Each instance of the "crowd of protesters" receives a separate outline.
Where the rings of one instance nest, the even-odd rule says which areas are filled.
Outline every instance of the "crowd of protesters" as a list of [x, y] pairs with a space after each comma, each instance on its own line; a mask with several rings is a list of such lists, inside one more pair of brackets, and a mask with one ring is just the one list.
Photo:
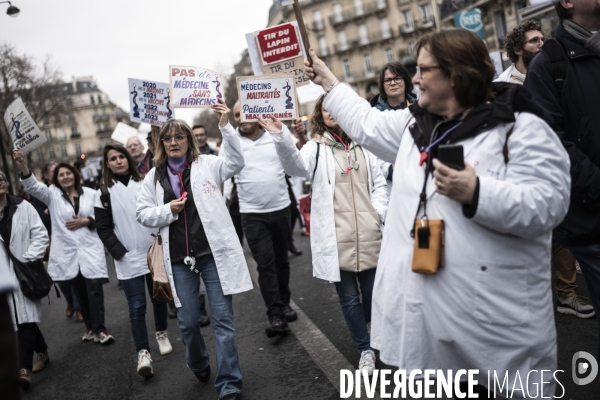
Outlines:
[[[304, 68], [308, 77], [324, 89], [306, 125], [299, 119], [287, 126], [275, 117], [242, 123], [239, 102], [230, 110], [222, 99], [213, 107], [223, 141], [218, 153], [208, 145], [206, 127], [172, 119], [165, 123], [155, 139], [148, 135], [148, 153], [136, 136], [125, 144], [105, 146], [98, 190], [83, 186], [79, 170], [69, 163], [46, 164], [39, 183], [19, 149], [13, 152], [29, 202], [8, 194], [7, 178], [0, 172], [1, 293], [9, 293], [8, 301], [0, 300], [0, 320], [18, 332], [17, 345], [6, 331], [0, 345], [7, 356], [18, 357], [19, 375], [0, 366], [0, 372], [28, 389], [32, 372], [42, 371], [51, 358], [41, 328], [41, 302], [27, 298], [15, 280], [14, 263], [48, 258], [48, 275], [59, 284], [67, 302], [66, 316], [81, 318], [86, 328], [81, 340], [108, 345], [115, 340], [106, 327], [102, 280], [108, 278], [105, 248], [114, 260], [117, 277], [126, 296], [139, 376], [151, 377], [154, 373], [146, 323], [146, 291], [153, 294], [153, 282], [146, 255], [157, 234], [162, 240], [165, 271], [173, 300], [170, 305], [152, 298], [157, 346], [162, 356], [173, 351], [166, 331], [169, 317], [178, 319], [187, 366], [201, 383], [211, 379], [210, 355], [199, 327], [214, 324], [217, 370], [214, 385], [219, 399], [239, 399], [242, 391], [242, 370], [237, 348], [232, 295], [253, 289], [242, 246], [244, 236], [257, 265], [258, 285], [267, 312], [266, 337], [285, 336], [298, 315], [291, 305], [289, 253], [300, 254], [291, 237], [294, 223], [300, 220], [293, 179], [311, 182], [311, 251], [314, 277], [334, 283], [349, 335], [358, 350], [357, 367], [372, 375], [377, 359], [401, 369], [466, 369], [493, 370], [509, 379], [557, 369], [557, 343], [551, 292], [557, 292], [556, 311], [590, 319], [600, 305], [600, 96], [600, 9], [589, 1], [555, 3], [561, 21], [554, 40], [546, 39], [538, 22], [524, 21], [506, 37], [506, 52], [512, 63], [494, 82], [495, 69], [484, 43], [473, 33], [458, 28], [422, 36], [416, 45], [417, 67], [413, 77], [400, 62], [387, 63], [379, 77], [379, 94], [367, 101], [341, 82], [312, 50]], [[592, 302], [577, 295], [575, 281], [579, 265]], [[485, 397], [486, 383], [481, 380], [476, 392]], [[543, 376], [527, 380], [533, 391]]]

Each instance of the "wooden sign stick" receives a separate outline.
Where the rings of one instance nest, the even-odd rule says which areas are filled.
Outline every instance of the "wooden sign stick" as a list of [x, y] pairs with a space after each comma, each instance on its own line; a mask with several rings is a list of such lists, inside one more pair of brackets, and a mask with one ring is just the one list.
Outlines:
[[294, 0], [293, 6], [299, 29], [301, 34], [302, 40], [304, 44], [306, 56], [309, 62], [309, 65], [312, 66], [312, 59], [309, 54], [310, 45], [309, 43], [307, 31], [304, 22], [301, 10], [299, 5], [298, 0]]

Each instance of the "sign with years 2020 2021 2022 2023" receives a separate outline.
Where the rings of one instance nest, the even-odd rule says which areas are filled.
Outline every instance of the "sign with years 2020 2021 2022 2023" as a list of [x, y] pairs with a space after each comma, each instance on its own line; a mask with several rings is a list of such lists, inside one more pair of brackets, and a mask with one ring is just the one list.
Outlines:
[[292, 120], [296, 119], [298, 114], [294, 80], [292, 76], [286, 75], [264, 75], [260, 76], [255, 76], [237, 77], [236, 80], [241, 111], [241, 122], [252, 122], [257, 121], [259, 117], [265, 119], [270, 118], [272, 116], [282, 120]]
[[160, 127], [169, 119], [174, 117], [171, 103], [170, 88], [168, 83], [158, 82], [132, 78], [128, 78], [130, 112], [130, 118], [132, 122], [145, 123]]

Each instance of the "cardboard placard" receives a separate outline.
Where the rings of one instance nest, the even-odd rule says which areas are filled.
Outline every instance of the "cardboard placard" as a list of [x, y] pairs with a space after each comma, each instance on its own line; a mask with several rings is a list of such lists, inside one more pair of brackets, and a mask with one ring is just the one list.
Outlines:
[[[267, 75], [284, 74], [293, 76], [297, 87], [308, 85], [310, 81], [304, 74], [304, 60], [306, 56], [304, 50], [302, 39], [298, 34], [298, 26], [296, 21], [295, 21], [267, 29], [246, 34], [246, 40], [248, 47], [249, 55], [253, 68], [254, 75]], [[283, 60], [270, 63], [265, 63], [261, 49], [259, 46], [259, 37], [263, 38], [270, 33], [272, 29], [279, 28], [273, 32], [285, 32], [285, 28], [282, 31], [280, 27], [289, 27], [286, 29], [292, 29], [288, 26], [293, 26], [298, 41], [299, 55], [294, 57]], [[267, 60], [273, 61], [268, 52], [267, 54]], [[284, 43], [279, 45], [285, 47], [289, 43]], [[267, 52], [272, 48], [267, 47]]]
[[236, 82], [241, 109], [241, 122], [252, 122], [257, 121], [259, 116], [264, 119], [273, 116], [281, 120], [293, 120], [297, 118], [297, 104], [294, 79], [290, 76], [280, 75], [264, 75], [260, 76], [255, 76], [237, 77]]
[[7, 108], [4, 116], [4, 120], [15, 148], [19, 149], [24, 155], [48, 141], [46, 137], [41, 131], [29, 114], [21, 98], [17, 97]]
[[170, 84], [173, 107], [178, 108], [209, 108], [211, 105], [218, 104], [217, 98], [223, 98], [222, 91], [222, 78], [217, 72], [203, 68], [186, 66], [178, 66], [170, 65], [169, 70]]
[[299, 35], [296, 26], [290, 23], [283, 24], [268, 28], [257, 32], [255, 36], [263, 65], [268, 65], [303, 56]]
[[173, 111], [170, 107], [170, 88], [168, 83], [156, 82], [152, 81], [130, 78], [128, 79], [130, 98], [130, 117], [131, 121], [142, 123], [146, 123], [157, 126], [162, 127], [167, 120], [174, 117]]

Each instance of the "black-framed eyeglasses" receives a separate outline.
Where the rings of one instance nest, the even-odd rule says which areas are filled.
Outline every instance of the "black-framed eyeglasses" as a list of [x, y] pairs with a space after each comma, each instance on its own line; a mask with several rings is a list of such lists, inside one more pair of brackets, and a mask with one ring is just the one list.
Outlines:
[[538, 45], [540, 42], [543, 43], [547, 40], [545, 37], [535, 37], [527, 41], [525, 43], [532, 44]]
[[162, 138], [163, 143], [168, 144], [170, 144], [171, 143], [174, 138], [176, 142], [179, 143], [183, 142], [185, 140], [186, 136], [181, 134], [179, 134], [172, 137], [168, 136]]
[[398, 76], [397, 76], [393, 78], [388, 78], [383, 80], [383, 83], [386, 85], [391, 85], [392, 82], [397, 83], [395, 84], [399, 85], [404, 82], [404, 79], [402, 77]]

